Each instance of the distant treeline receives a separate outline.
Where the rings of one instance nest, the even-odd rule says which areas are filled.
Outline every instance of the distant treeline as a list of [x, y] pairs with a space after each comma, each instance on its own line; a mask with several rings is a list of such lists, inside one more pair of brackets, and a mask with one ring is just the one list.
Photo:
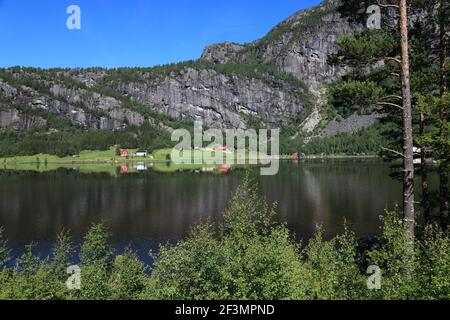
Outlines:
[[[174, 145], [168, 132], [156, 129], [150, 125], [144, 125], [140, 127], [131, 126], [125, 129], [113, 131], [109, 130], [88, 130], [72, 128], [50, 134], [40, 131], [32, 131], [19, 134], [12, 131], [0, 131], [0, 157], [9, 157], [31, 155], [43, 153], [64, 157], [78, 154], [84, 150], [107, 150], [115, 144], [129, 149], [142, 148], [150, 152], [160, 149], [173, 147]], [[370, 155], [375, 155], [379, 153], [382, 146], [386, 145], [386, 138], [382, 133], [382, 125], [377, 125], [353, 134], [348, 133], [340, 134], [334, 137], [313, 138], [306, 144], [304, 135], [293, 139], [290, 135], [290, 131], [286, 129], [281, 130], [280, 149], [280, 154], [291, 154], [295, 152], [307, 155], [338, 155], [342, 154], [349, 155], [363, 154]]]
[[79, 154], [82, 150], [107, 150], [114, 145], [119, 145], [129, 149], [143, 148], [151, 152], [158, 149], [165, 148], [173, 146], [169, 133], [154, 128], [150, 125], [145, 125], [138, 127], [131, 126], [125, 129], [113, 131], [111, 130], [86, 130], [74, 128], [50, 134], [44, 132], [32, 131], [21, 134], [9, 131], [4, 132], [0, 132], [0, 157], [11, 157], [24, 155], [45, 154], [56, 155], [62, 157]]
[[282, 154], [290, 154], [294, 152], [307, 155], [319, 155], [323, 154], [328, 155], [378, 155], [382, 147], [386, 145], [388, 140], [384, 133], [391, 125], [379, 123], [355, 133], [345, 133], [339, 134], [333, 137], [317, 137], [307, 140], [305, 135], [300, 134], [294, 139], [295, 129], [284, 128], [281, 132], [280, 145]]
[[373, 155], [378, 154], [381, 150], [382, 146], [386, 145], [386, 138], [382, 133], [382, 126], [379, 124], [355, 133], [343, 133], [333, 137], [321, 138], [313, 138], [304, 148], [304, 153], [308, 155], [320, 155], [318, 154], [335, 155], [341, 154], [350, 155], [362, 154]]

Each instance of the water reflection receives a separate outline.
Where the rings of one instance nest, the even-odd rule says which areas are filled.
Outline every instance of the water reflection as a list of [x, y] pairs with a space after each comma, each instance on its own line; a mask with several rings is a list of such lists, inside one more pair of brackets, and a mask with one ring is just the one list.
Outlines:
[[[128, 174], [120, 174], [115, 177], [109, 174], [84, 174], [71, 170], [40, 173], [0, 171], [0, 224], [5, 227], [7, 237], [14, 241], [28, 242], [53, 238], [62, 228], [69, 229], [76, 239], [80, 239], [92, 223], [104, 221], [110, 225], [117, 241], [128, 242], [149, 239], [156, 242], [181, 239], [193, 224], [209, 218], [219, 222], [232, 194], [244, 174], [242, 170], [234, 170], [224, 175], [185, 173], [167, 174], [154, 172], [147, 164], [136, 163], [131, 174], [130, 169], [120, 168], [120, 173], [127, 170]], [[278, 202], [279, 219], [286, 222], [299, 238], [309, 237], [314, 231], [316, 224], [322, 224], [329, 237], [341, 230], [344, 217], [358, 234], [372, 234], [378, 232], [379, 222], [378, 217], [386, 207], [392, 207], [401, 200], [401, 184], [389, 177], [390, 170], [387, 164], [372, 162], [283, 163], [277, 176], [271, 177], [258, 177], [263, 191], [269, 202]]]

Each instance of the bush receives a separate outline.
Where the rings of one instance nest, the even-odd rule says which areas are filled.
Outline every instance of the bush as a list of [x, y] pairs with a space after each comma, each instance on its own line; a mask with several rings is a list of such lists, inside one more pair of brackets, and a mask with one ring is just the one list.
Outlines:
[[111, 294], [109, 283], [109, 278], [113, 269], [114, 251], [110, 244], [110, 235], [108, 230], [103, 224], [98, 224], [92, 226], [85, 238], [80, 254], [80, 260], [82, 272], [82, 282], [81, 289], [79, 293], [79, 298], [93, 300], [104, 300], [109, 298]]
[[110, 282], [111, 292], [111, 300], [134, 300], [139, 299], [146, 286], [147, 278], [146, 274], [147, 268], [143, 263], [131, 249], [126, 249], [123, 255], [117, 256], [113, 264], [112, 274]]
[[214, 231], [214, 226], [207, 224], [196, 227], [188, 239], [174, 246], [163, 246], [155, 261], [153, 273], [150, 280], [150, 286], [157, 299], [246, 299], [294, 299], [302, 297], [302, 266], [297, 245], [292, 240], [286, 227], [272, 223], [273, 210], [260, 200], [256, 190], [247, 177], [235, 193], [229, 209], [225, 214], [225, 220], [218, 231]]
[[418, 245], [417, 249], [419, 253], [418, 261], [417, 276], [418, 287], [417, 290], [417, 298], [422, 299], [435, 300], [433, 299], [446, 300], [450, 300], [450, 278], [449, 274], [450, 268], [450, 241], [448, 234], [444, 234], [438, 226], [427, 226], [425, 229], [423, 239]]
[[0, 270], [2, 270], [2, 269], [10, 259], [10, 251], [7, 246], [7, 242], [5, 238], [3, 237], [4, 229], [0, 227]]

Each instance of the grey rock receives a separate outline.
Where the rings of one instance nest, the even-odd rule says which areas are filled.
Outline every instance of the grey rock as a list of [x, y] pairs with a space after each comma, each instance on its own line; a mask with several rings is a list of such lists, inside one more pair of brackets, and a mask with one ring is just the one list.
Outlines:
[[237, 63], [247, 63], [255, 60], [274, 65], [277, 69], [291, 74], [308, 84], [312, 89], [318, 91], [323, 88], [324, 82], [331, 82], [349, 71], [344, 67], [335, 67], [328, 64], [327, 59], [329, 55], [336, 53], [338, 49], [337, 40], [340, 36], [349, 35], [361, 30], [361, 26], [351, 24], [335, 10], [339, 2], [338, 0], [328, 0], [313, 8], [299, 11], [272, 29], [266, 37], [244, 46], [234, 45], [227, 43], [214, 45], [206, 48], [201, 58], [214, 63], [224, 64], [233, 61]]
[[202, 54], [201, 59], [209, 61], [215, 63], [225, 63], [232, 62], [234, 57], [236, 53], [246, 48], [244, 45], [234, 43], [226, 42], [224, 43], [211, 45], [206, 48], [205, 49]]
[[385, 117], [385, 115], [376, 113], [367, 115], [358, 115], [356, 113], [345, 119], [335, 120], [330, 121], [325, 129], [323, 130], [322, 135], [324, 137], [332, 137], [344, 133], [355, 133], [367, 128], [373, 125], [380, 119]]
[[110, 86], [120, 92], [125, 92], [135, 100], [151, 109], [176, 119], [194, 121], [201, 121], [205, 126], [213, 128], [246, 128], [248, 117], [254, 117], [264, 123], [269, 127], [277, 127], [288, 124], [293, 117], [308, 113], [308, 108], [298, 98], [295, 94], [296, 89], [286, 85], [281, 88], [275, 88], [260, 80], [247, 78], [240, 76], [232, 76], [220, 74], [213, 70], [198, 70], [191, 68], [186, 68], [177, 74], [172, 74], [162, 79], [152, 79], [138, 83], [110, 82]]
[[16, 89], [3, 81], [4, 80], [0, 79], [0, 95], [6, 97], [13, 97], [17, 95], [17, 89]]
[[5, 128], [9, 127], [13, 124], [19, 121], [20, 119], [18, 110], [12, 109], [10, 110], [8, 110], [0, 111], [0, 128]]
[[46, 125], [46, 120], [40, 117], [34, 116], [30, 116], [21, 114], [18, 110], [14, 109], [0, 111], [0, 128], [12, 128], [17, 131], [21, 132], [32, 129], [40, 128]]

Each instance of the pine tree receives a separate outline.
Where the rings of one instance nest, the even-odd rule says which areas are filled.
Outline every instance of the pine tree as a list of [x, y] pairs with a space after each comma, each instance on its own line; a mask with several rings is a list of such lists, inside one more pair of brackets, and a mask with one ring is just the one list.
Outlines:
[[[404, 221], [408, 226], [409, 237], [413, 242], [414, 236], [415, 210], [414, 205], [414, 155], [412, 99], [411, 85], [409, 36], [409, 25], [408, 4], [406, 0], [399, 0], [388, 4], [384, 3], [377, 3], [388, 12], [387, 17], [395, 16], [393, 20], [398, 20], [398, 25], [394, 27], [390, 20], [381, 30], [372, 30], [366, 31], [359, 35], [341, 39], [339, 43], [341, 49], [337, 55], [331, 57], [331, 62], [338, 63], [344, 63], [354, 68], [353, 77], [359, 78], [362, 84], [369, 84], [368, 77], [369, 73], [375, 80], [370, 87], [374, 88], [371, 94], [365, 94], [366, 102], [370, 104], [386, 108], [393, 108], [401, 111], [402, 128], [403, 134], [402, 151], [390, 150], [403, 158], [403, 183], [404, 187], [403, 198]], [[366, 13], [365, 4], [367, 9], [370, 5], [364, 1], [343, 0], [340, 11], [356, 21], [361, 21], [361, 12]], [[385, 92], [385, 96], [381, 97], [379, 92]], [[380, 67], [380, 62], [384, 62], [384, 67]], [[402, 80], [398, 84], [398, 77]], [[396, 102], [401, 100], [401, 105]]]
[[448, 180], [450, 160], [449, 144], [448, 115], [448, 110], [450, 102], [448, 90], [449, 66], [449, 58], [448, 54], [449, 46], [449, 37], [450, 29], [449, 24], [450, 6], [447, 0], [440, 0], [439, 7], [439, 22], [440, 36], [439, 40], [440, 56], [440, 71], [441, 75], [440, 80], [440, 108], [439, 112], [440, 116], [440, 136], [441, 156], [439, 169], [440, 181], [440, 210], [441, 224], [444, 231], [448, 228], [449, 209], [449, 199]]

